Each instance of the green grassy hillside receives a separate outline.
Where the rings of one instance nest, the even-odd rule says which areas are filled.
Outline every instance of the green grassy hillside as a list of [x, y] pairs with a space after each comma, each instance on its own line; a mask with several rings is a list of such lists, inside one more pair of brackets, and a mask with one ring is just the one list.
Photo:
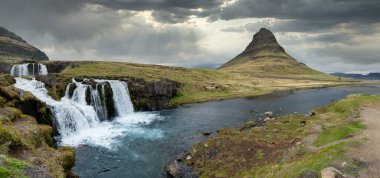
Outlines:
[[180, 82], [181, 86], [178, 96], [171, 100], [172, 104], [179, 104], [204, 101], [216, 99], [220, 99], [261, 95], [277, 91], [313, 88], [354, 83], [358, 81], [346, 80], [340, 80], [336, 77], [331, 77], [327, 75], [320, 74], [320, 76], [312, 74], [310, 75], [299, 75], [295, 78], [287, 77], [278, 77], [254, 75], [236, 72], [231, 72], [227, 70], [203, 69], [192, 69], [186, 68], [155, 65], [135, 64], [128, 63], [108, 62], [75, 62], [75, 67], [68, 67], [60, 73], [60, 76], [65, 78], [80, 77], [107, 78], [138, 77], [150, 81], [162, 78], [168, 78]]

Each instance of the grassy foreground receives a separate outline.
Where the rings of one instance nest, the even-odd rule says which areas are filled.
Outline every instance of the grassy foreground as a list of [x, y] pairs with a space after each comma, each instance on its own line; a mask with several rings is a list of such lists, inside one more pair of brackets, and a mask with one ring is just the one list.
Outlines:
[[74, 62], [76, 66], [67, 68], [60, 73], [60, 75], [67, 78], [76, 77], [111, 78], [134, 77], [143, 78], [149, 81], [158, 80], [162, 78], [172, 79], [181, 83], [181, 87], [178, 96], [171, 100], [171, 104], [175, 105], [179, 104], [199, 102], [210, 100], [263, 95], [278, 91], [297, 89], [302, 89], [315, 88], [347, 84], [358, 83], [358, 81], [347, 80], [343, 80], [339, 78], [325, 74], [319, 73], [300, 75], [285, 75], [287, 68], [281, 69], [282, 73], [276, 76], [270, 75], [257, 74], [250, 73], [246, 74], [227, 70], [203, 69], [193, 69], [178, 67], [155, 65], [138, 64], [111, 62]]
[[351, 157], [347, 154], [347, 150], [360, 144], [362, 140], [352, 140], [348, 139], [359, 133], [365, 126], [361, 124], [359, 117], [361, 105], [368, 103], [380, 103], [380, 95], [351, 95], [341, 100], [319, 108], [314, 110], [315, 114], [311, 114], [307, 116], [296, 114], [281, 117], [264, 123], [263, 127], [252, 127], [254, 122], [250, 122], [245, 126], [241, 128], [227, 129], [221, 129], [216, 136], [210, 138], [206, 141], [194, 145], [183, 157], [182, 161], [192, 167], [197, 175], [201, 177], [299, 177], [311, 172], [317, 175], [320, 174], [321, 169], [332, 166], [338, 167], [345, 161], [345, 165], [340, 168], [342, 172], [348, 175], [356, 176], [363, 165], [357, 160]]

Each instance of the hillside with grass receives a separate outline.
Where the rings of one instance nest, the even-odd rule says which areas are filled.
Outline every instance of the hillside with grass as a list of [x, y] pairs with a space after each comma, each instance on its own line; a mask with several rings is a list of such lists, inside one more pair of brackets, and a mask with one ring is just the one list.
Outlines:
[[23, 61], [24, 60], [30, 60], [41, 61], [50, 59], [46, 56], [47, 55], [35, 47], [29, 44], [24, 40], [20, 37], [14, 33], [9, 31], [6, 29], [2, 27], [0, 27], [0, 62], [14, 63], [18, 63]]
[[[71, 62], [72, 66], [64, 68], [58, 75], [60, 81], [70, 82], [71, 78], [85, 77], [90, 78], [122, 79], [128, 77], [141, 78], [148, 81], [157, 81], [162, 78], [167, 78], [176, 81], [180, 83], [180, 87], [176, 96], [170, 100], [173, 105], [206, 101], [211, 100], [262, 95], [280, 91], [300, 89], [305, 89], [360, 83], [359, 81], [340, 79], [326, 75], [328, 77], [312, 78], [305, 77], [293, 78], [275, 77], [248, 75], [244, 73], [231, 72], [227, 70], [185, 68], [168, 66], [140, 64], [109, 62]], [[65, 91], [66, 83], [56, 90]], [[43, 62], [48, 66], [57, 62]]]
[[241, 73], [247, 75], [262, 77], [293, 78], [323, 79], [336, 79], [336, 77], [318, 71], [308, 67], [304, 64], [299, 62], [288, 54], [286, 52], [282, 46], [277, 42], [276, 38], [272, 32], [264, 28], [263, 28], [253, 36], [253, 40], [246, 48], [243, 52], [225, 64], [220, 67], [220, 70], [225, 71], [232, 73]]

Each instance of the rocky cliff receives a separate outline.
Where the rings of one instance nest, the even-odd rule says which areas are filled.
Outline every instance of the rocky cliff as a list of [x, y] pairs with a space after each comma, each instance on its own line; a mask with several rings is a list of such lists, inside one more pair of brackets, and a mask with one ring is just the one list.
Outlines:
[[42, 61], [50, 59], [46, 56], [46, 54], [29, 44], [24, 40], [20, 37], [14, 33], [9, 31], [6, 29], [2, 27], [0, 27], [0, 61], [14, 63], [14, 62], [18, 62], [26, 59], [29, 60], [33, 60]]

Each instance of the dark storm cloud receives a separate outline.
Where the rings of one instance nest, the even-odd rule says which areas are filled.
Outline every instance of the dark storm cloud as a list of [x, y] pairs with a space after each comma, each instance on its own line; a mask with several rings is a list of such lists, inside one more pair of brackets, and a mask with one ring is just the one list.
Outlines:
[[[207, 35], [215, 35], [201, 30], [202, 25], [191, 27], [181, 23], [186, 22], [193, 17], [205, 18], [209, 23], [220, 20], [232, 20], [231, 26], [226, 26], [222, 31], [233, 35], [243, 33], [256, 33], [262, 26], [276, 32], [277, 37], [284, 38], [290, 37], [288, 32], [295, 32], [305, 34], [297, 40], [293, 37], [283, 40], [283, 45], [295, 54], [304, 54], [299, 56], [301, 61], [318, 65], [323, 68], [323, 64], [311, 61], [312, 59], [331, 60], [349, 64], [373, 64], [378, 62], [377, 54], [378, 50], [369, 36], [379, 39], [380, 29], [380, 1], [372, 0], [325, 0], [321, 1], [307, 0], [239, 0], [235, 2], [231, 0], [98, 0], [35, 0], [31, 1], [19, 0], [0, 0], [0, 25], [20, 35], [29, 42], [38, 47], [56, 50], [52, 52], [47, 51], [48, 55], [61, 59], [83, 59], [88, 57], [113, 59], [126, 58], [142, 59], [142, 62], [179, 64], [183, 66], [214, 66], [233, 56], [225, 56], [239, 51], [212, 51], [214, 56], [209, 56], [208, 52], [199, 45], [202, 40], [207, 39]], [[135, 15], [144, 10], [150, 11], [154, 24], [145, 18]], [[244, 25], [233, 20], [240, 19], [251, 20]], [[363, 44], [369, 44], [368, 47], [355, 48]], [[298, 50], [300, 45], [304, 47], [302, 51]], [[208, 43], [203, 41], [203, 45]]]
[[313, 21], [328, 21], [332, 20], [338, 22], [356, 21], [369, 22], [367, 23], [379, 21], [380, 17], [379, 15], [380, 1], [374, 0], [325, 0], [321, 1], [301, 0], [240, 0], [235, 3], [223, 9], [219, 18], [227, 20], [239, 18], [250, 18], [248, 17], [265, 18], [290, 19]]

